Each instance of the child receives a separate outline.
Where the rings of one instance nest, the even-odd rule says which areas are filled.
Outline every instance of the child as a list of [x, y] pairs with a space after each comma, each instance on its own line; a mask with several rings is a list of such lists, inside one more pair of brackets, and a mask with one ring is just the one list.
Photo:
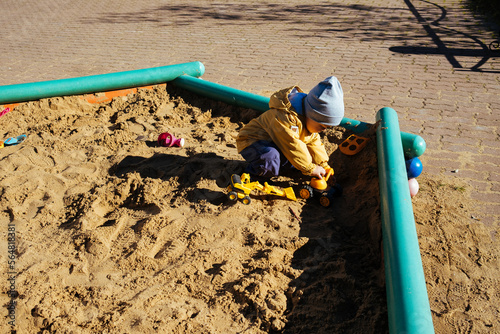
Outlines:
[[328, 161], [328, 156], [318, 133], [327, 128], [339, 125], [344, 115], [343, 91], [337, 78], [332, 76], [322, 81], [307, 94], [296, 86], [278, 91], [271, 96], [269, 104], [270, 109], [258, 117], [252, 120], [240, 130], [236, 141], [238, 151], [249, 164], [245, 172], [252, 174], [267, 177], [277, 176], [282, 171], [293, 166], [304, 174], [320, 178], [326, 174], [325, 168], [329, 168]]

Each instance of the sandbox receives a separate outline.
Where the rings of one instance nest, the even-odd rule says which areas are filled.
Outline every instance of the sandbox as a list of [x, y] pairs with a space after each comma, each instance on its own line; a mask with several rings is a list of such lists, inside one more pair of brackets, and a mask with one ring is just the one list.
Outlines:
[[[389, 318], [389, 328], [391, 333], [433, 333], [432, 321], [423, 272], [404, 162], [405, 157], [419, 157], [425, 150], [425, 142], [419, 136], [400, 132], [396, 112], [389, 108], [382, 108], [376, 115], [377, 153], [385, 269], [386, 275], [387, 307]], [[168, 66], [161, 71], [139, 71], [130, 76], [123, 74], [96, 76], [39, 83], [16, 85], [0, 87], [0, 104], [4, 104], [58, 96], [93, 93], [109, 90], [149, 85], [172, 81], [174, 85], [206, 97], [241, 107], [263, 111], [267, 109], [267, 98], [209, 82], [192, 77], [203, 74], [204, 68], [201, 63], [196, 62], [187, 64]], [[345, 118], [341, 125], [347, 129], [359, 133], [365, 131], [369, 124]], [[83, 240], [84, 247], [92, 247], [92, 237], [87, 241]], [[89, 82], [99, 82], [102, 78], [103, 85], [87, 84]], [[110, 227], [115, 223], [109, 222]], [[110, 221], [119, 219], [114, 217]], [[99, 257], [98, 250], [95, 256]], [[73, 89], [80, 86], [78, 90]]]

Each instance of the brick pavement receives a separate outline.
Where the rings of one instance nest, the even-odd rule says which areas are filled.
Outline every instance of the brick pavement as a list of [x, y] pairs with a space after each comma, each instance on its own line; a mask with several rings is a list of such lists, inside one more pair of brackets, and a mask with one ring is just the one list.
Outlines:
[[[433, 175], [443, 174], [455, 175], [471, 184], [474, 188], [473, 197], [482, 203], [477, 214], [492, 231], [500, 224], [500, 144], [499, 131], [500, 59], [497, 53], [488, 58], [484, 48], [494, 39], [492, 28], [463, 9], [458, 0], [435, 0], [428, 2], [413, 0], [369, 0], [322, 2], [307, 4], [297, 0], [255, 1], [179, 1], [154, 1], [42, 0], [35, 2], [1, 0], [2, 31], [0, 37], [0, 85], [83, 76], [159, 66], [192, 61], [202, 61], [206, 67], [205, 79], [265, 96], [278, 88], [298, 84], [307, 91], [326, 76], [333, 74], [340, 78], [345, 92], [346, 116], [373, 123], [376, 111], [386, 105], [398, 111], [402, 130], [419, 134], [426, 140], [428, 149], [422, 158], [425, 171]], [[450, 173], [458, 168], [459, 174]]]

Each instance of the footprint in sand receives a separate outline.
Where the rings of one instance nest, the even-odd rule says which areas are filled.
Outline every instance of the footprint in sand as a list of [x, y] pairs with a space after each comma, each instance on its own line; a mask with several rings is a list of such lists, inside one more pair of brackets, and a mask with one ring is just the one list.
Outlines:
[[150, 258], [161, 259], [168, 259], [172, 260], [177, 258], [183, 254], [187, 247], [189, 235], [199, 226], [196, 222], [190, 222], [181, 214], [171, 212], [172, 216], [158, 215], [148, 217], [139, 221], [133, 228], [141, 237], [137, 244], [137, 249]]
[[184, 218], [178, 218], [170, 221], [168, 225], [160, 230], [158, 233], [156, 241], [149, 251], [148, 253], [149, 257], [158, 259], [161, 258], [167, 258], [174, 259], [181, 255], [187, 246], [186, 238], [190, 230], [187, 220]]
[[72, 179], [77, 181], [81, 181], [88, 180], [90, 176], [95, 176], [97, 171], [97, 166], [92, 163], [81, 163], [81, 164], [69, 166], [63, 170], [62, 175], [63, 176], [68, 179]]
[[46, 152], [44, 148], [40, 148], [27, 146], [18, 153], [23, 156], [28, 160], [30, 164], [43, 168], [54, 167], [55, 165], [54, 159]]
[[104, 222], [99, 226], [82, 234], [86, 258], [90, 268], [99, 266], [102, 263], [107, 260], [110, 255], [110, 251], [113, 247], [116, 240], [127, 224], [129, 220], [129, 216], [121, 210], [117, 210], [121, 213], [116, 212], [106, 219], [103, 218]]
[[55, 164], [53, 159], [43, 152], [43, 149], [40, 150], [34, 147], [28, 146], [24, 146], [18, 150], [11, 153], [6, 156], [1, 160], [4, 167], [10, 170], [23, 171], [28, 171], [34, 168], [33, 166], [44, 168], [53, 167]]

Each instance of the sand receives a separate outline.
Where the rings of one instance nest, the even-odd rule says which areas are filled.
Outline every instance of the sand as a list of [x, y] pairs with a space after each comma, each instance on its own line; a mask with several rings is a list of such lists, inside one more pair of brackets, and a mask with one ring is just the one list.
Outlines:
[[[238, 129], [258, 113], [197, 97], [169, 86], [146, 90], [97, 105], [76, 97], [54, 98], [23, 104], [0, 119], [0, 137], [28, 134], [25, 143], [0, 149], [0, 222], [1, 228], [0, 257], [2, 272], [15, 274], [15, 279], [2, 284], [0, 332], [40, 333], [388, 333], [384, 272], [381, 251], [381, 232], [375, 140], [371, 140], [363, 151], [353, 156], [342, 155], [337, 148], [350, 134], [340, 127], [328, 130], [322, 135], [338, 182], [343, 188], [343, 196], [334, 199], [332, 207], [324, 208], [314, 199], [294, 201], [254, 190], [251, 205], [228, 201], [226, 188], [231, 174], [242, 174], [245, 164], [234, 146]], [[420, 191], [413, 201], [433, 319], [437, 333], [499, 333], [498, 250], [493, 245], [494, 235], [490, 235], [480, 221], [473, 218], [468, 186], [460, 183], [458, 178], [437, 179], [424, 173], [419, 177]], [[308, 183], [309, 178], [293, 173], [271, 179], [270, 184], [280, 189]], [[157, 135], [167, 131], [186, 141], [184, 148], [157, 146]], [[13, 267], [9, 267], [9, 232], [15, 231], [16, 249]]]

